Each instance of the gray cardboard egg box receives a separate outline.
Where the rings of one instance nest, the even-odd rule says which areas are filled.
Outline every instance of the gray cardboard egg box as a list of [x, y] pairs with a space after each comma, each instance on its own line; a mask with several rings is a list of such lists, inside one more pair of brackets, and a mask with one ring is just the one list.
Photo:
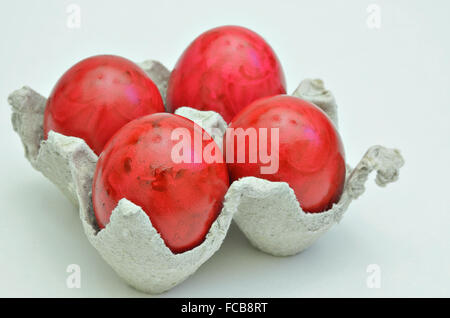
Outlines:
[[[253, 177], [246, 177], [232, 183], [225, 197], [222, 211], [212, 226], [203, 243], [191, 250], [180, 254], [173, 254], [168, 248], [144, 211], [138, 206], [123, 198], [112, 213], [110, 223], [102, 230], [98, 229], [92, 207], [91, 190], [97, 157], [82, 139], [50, 132], [47, 140], [43, 139], [43, 117], [46, 99], [27, 86], [10, 94], [8, 100], [12, 107], [12, 121], [14, 130], [19, 134], [25, 149], [25, 155], [33, 167], [55, 184], [71, 202], [79, 207], [80, 218], [87, 238], [109, 265], [130, 285], [141, 291], [154, 294], [166, 291], [180, 283], [191, 275], [220, 248], [233, 218], [238, 226], [255, 247], [269, 254], [280, 256], [294, 255], [308, 247], [334, 224], [339, 222], [350, 203], [364, 192], [364, 185], [371, 171], [377, 171], [376, 183], [381, 186], [396, 180], [403, 160], [398, 150], [375, 146], [369, 149], [353, 170], [347, 165], [347, 175], [344, 190], [340, 200], [330, 210], [320, 213], [304, 213], [292, 190], [286, 182], [273, 182]], [[333, 94], [325, 89], [322, 81], [306, 79], [300, 85], [292, 95], [312, 102], [326, 112], [337, 128], [337, 109]], [[211, 111], [200, 111], [187, 107], [181, 107], [175, 113], [192, 120], [204, 128], [220, 147], [227, 125], [220, 115]], [[157, 85], [164, 99], [170, 72], [157, 61], [147, 61], [139, 64]]]

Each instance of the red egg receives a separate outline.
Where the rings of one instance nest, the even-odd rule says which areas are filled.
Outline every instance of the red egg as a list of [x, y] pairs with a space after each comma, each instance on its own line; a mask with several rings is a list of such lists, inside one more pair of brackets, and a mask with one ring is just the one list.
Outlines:
[[67, 136], [72, 136], [82, 138], [96, 154], [100, 154], [104, 146], [114, 133], [131, 120], [157, 112], [164, 112], [164, 107], [162, 99], [157, 87], [141, 68], [132, 62], [122, 57], [109, 55], [100, 55], [85, 59], [76, 64], [63, 74], [55, 86], [47, 102], [44, 118], [44, 133], [46, 138], [51, 130]]
[[[221, 210], [224, 197], [229, 185], [229, 178], [225, 163], [207, 163], [202, 159], [205, 148], [212, 143], [218, 149], [214, 141], [200, 140], [199, 146], [195, 146], [194, 130], [208, 136], [199, 126], [185, 118], [174, 114], [158, 113], [137, 119], [124, 126], [107, 144], [98, 161], [93, 181], [93, 206], [98, 224], [102, 229], [109, 221], [111, 213], [121, 199], [125, 198], [142, 208], [149, 217], [153, 225], [160, 234], [166, 245], [175, 253], [187, 251], [202, 243], [212, 224]], [[180, 141], [172, 136], [177, 128], [189, 133], [189, 145], [183, 150], [176, 148]], [[173, 149], [193, 160], [174, 160]], [[199, 156], [199, 160], [195, 161], [195, 156]]]
[[242, 109], [254, 100], [263, 97], [286, 93], [286, 86], [283, 71], [279, 61], [273, 50], [262, 37], [252, 31], [242, 27], [234, 26], [222, 26], [203, 33], [192, 42], [179, 59], [172, 73], [168, 84], [167, 97], [167, 103], [168, 111], [172, 112], [182, 106], [187, 106], [202, 110], [212, 110], [218, 112], [228, 122]]
[[[302, 209], [306, 212], [320, 212], [330, 209], [333, 203], [338, 201], [343, 191], [346, 170], [344, 149], [339, 134], [326, 114], [313, 104], [295, 97], [284, 95], [279, 95], [258, 100], [249, 105], [237, 115], [231, 122], [224, 141], [224, 153], [226, 153], [230, 177], [232, 181], [247, 176], [253, 176], [273, 181], [280, 181], [287, 182], [294, 191]], [[240, 142], [237, 135], [237, 128], [241, 128], [249, 135]], [[257, 136], [258, 140], [251, 145], [251, 136]], [[273, 166], [270, 172], [264, 171], [264, 166], [267, 171], [269, 166]], [[244, 160], [238, 160], [239, 152]], [[267, 138], [263, 137], [266, 130]], [[235, 154], [229, 154], [230, 149]], [[267, 160], [267, 153], [271, 159]], [[251, 160], [252, 154], [255, 159]]]

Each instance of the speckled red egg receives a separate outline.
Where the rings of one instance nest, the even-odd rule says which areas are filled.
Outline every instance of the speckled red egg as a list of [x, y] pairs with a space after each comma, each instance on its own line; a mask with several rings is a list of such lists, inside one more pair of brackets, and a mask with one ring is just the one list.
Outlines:
[[202, 34], [192, 42], [179, 59], [172, 73], [168, 84], [167, 97], [167, 106], [169, 111], [175, 111], [178, 107], [187, 106], [202, 110], [212, 110], [218, 112], [228, 122], [243, 108], [256, 99], [263, 97], [286, 93], [286, 86], [283, 71], [279, 61], [273, 50], [263, 38], [249, 29], [237, 26], [222, 26], [210, 30]]
[[[110, 216], [120, 199], [125, 198], [142, 208], [149, 217], [153, 225], [160, 234], [166, 245], [175, 253], [187, 251], [202, 243], [212, 224], [221, 210], [224, 197], [229, 185], [229, 178], [225, 163], [208, 163], [202, 159], [203, 150], [214, 141], [208, 140], [200, 141], [200, 147], [195, 147], [194, 128], [206, 134], [200, 127], [184, 117], [167, 113], [160, 113], [146, 116], [128, 123], [108, 142], [98, 161], [93, 181], [93, 206], [98, 224], [102, 229], [109, 222]], [[181, 151], [190, 158], [200, 156], [198, 162], [193, 159], [183, 163], [173, 159], [172, 149], [181, 141], [172, 136], [175, 129], [184, 129], [192, 136], [189, 148]]]
[[[267, 131], [267, 143], [263, 143], [265, 150], [269, 155], [272, 148], [272, 143], [278, 141], [279, 145], [278, 150], [273, 156], [272, 160], [278, 160], [278, 170], [268, 174], [261, 172], [261, 167], [269, 165], [268, 161], [263, 162], [258, 155], [256, 162], [251, 163], [249, 153], [254, 150], [260, 155], [261, 149], [259, 144], [251, 150], [249, 138], [244, 140], [245, 158], [244, 162], [239, 163], [237, 159], [238, 147], [238, 137], [224, 139], [224, 154], [228, 148], [233, 147], [234, 156], [227, 159], [230, 177], [233, 181], [246, 176], [253, 176], [273, 181], [280, 181], [287, 182], [294, 191], [302, 209], [306, 212], [321, 212], [327, 210], [338, 201], [343, 191], [346, 170], [344, 149], [339, 135], [332, 122], [324, 112], [313, 104], [295, 97], [284, 95], [279, 95], [258, 100], [249, 105], [234, 118], [230, 124], [230, 128], [254, 129], [259, 139], [259, 132], [261, 128]], [[279, 137], [271, 133], [271, 128], [278, 128]]]
[[67, 136], [72, 136], [82, 138], [96, 154], [100, 154], [104, 146], [114, 133], [131, 120], [150, 114], [164, 111], [163, 101], [157, 87], [141, 68], [134, 63], [122, 57], [110, 55], [100, 55], [85, 59], [76, 64], [66, 71], [56, 84], [47, 101], [44, 118], [44, 134], [47, 139], [48, 132], [52, 130]]

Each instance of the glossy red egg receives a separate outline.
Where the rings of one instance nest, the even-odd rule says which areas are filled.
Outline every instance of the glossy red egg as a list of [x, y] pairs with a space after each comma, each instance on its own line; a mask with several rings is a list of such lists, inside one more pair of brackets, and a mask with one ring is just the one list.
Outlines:
[[[239, 143], [237, 137], [230, 134], [231, 130], [227, 131], [227, 135], [224, 141], [224, 153], [228, 152], [230, 148], [234, 149], [232, 156], [227, 153], [227, 159], [230, 177], [233, 181], [246, 176], [253, 176], [273, 181], [280, 181], [287, 182], [294, 191], [302, 209], [306, 212], [321, 212], [327, 210], [340, 199], [344, 186], [346, 169], [344, 149], [339, 134], [326, 114], [313, 104], [295, 97], [284, 95], [279, 95], [258, 100], [249, 105], [234, 118], [230, 124], [230, 129], [242, 128], [246, 132], [248, 128], [254, 130], [259, 142], [264, 141], [259, 133], [265, 130], [267, 135], [267, 142], [255, 143], [251, 146], [250, 137], [246, 137], [245, 141]], [[271, 162], [278, 162], [278, 169], [275, 169], [277, 165], [273, 164], [274, 169], [269, 173], [262, 173], [261, 167], [268, 166], [269, 160], [262, 161], [261, 153], [271, 154]], [[239, 144], [245, 152], [245, 161], [239, 163], [237, 157]], [[251, 162], [250, 155], [251, 151], [258, 153], [257, 160]]]
[[202, 110], [212, 110], [218, 112], [228, 122], [242, 109], [256, 99], [263, 97], [286, 93], [286, 86], [283, 71], [279, 61], [273, 50], [263, 38], [249, 29], [237, 26], [222, 26], [210, 30], [202, 34], [192, 42], [179, 59], [172, 73], [168, 84], [167, 97], [167, 103], [168, 111], [174, 112], [178, 107], [187, 106]]
[[134, 63], [122, 57], [109, 55], [100, 55], [85, 59], [76, 64], [63, 74], [55, 86], [48, 99], [44, 117], [44, 134], [47, 139], [48, 132], [52, 130], [67, 136], [72, 136], [82, 138], [96, 154], [100, 154], [104, 146], [114, 133], [131, 120], [157, 112], [164, 112], [164, 107], [162, 99], [157, 87], [141, 68]]
[[[221, 210], [224, 197], [229, 185], [229, 178], [225, 163], [206, 163], [201, 154], [208, 145], [215, 142], [206, 140], [200, 141], [200, 147], [195, 148], [194, 129], [206, 135], [203, 129], [184, 117], [167, 113], [159, 113], [140, 118], [125, 125], [107, 144], [98, 161], [93, 181], [93, 206], [98, 224], [102, 229], [109, 221], [111, 213], [120, 199], [126, 198], [143, 209], [166, 244], [175, 253], [187, 251], [202, 243], [212, 224]], [[190, 158], [200, 154], [199, 162], [192, 160], [181, 162], [174, 160], [172, 151], [179, 140], [171, 137], [175, 130], [182, 128], [192, 136], [189, 147], [181, 151]]]

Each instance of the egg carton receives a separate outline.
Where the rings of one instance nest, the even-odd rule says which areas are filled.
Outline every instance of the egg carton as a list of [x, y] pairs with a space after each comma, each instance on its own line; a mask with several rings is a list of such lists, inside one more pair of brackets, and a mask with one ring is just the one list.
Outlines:
[[[12, 124], [22, 141], [26, 157], [33, 167], [54, 183], [73, 204], [79, 207], [80, 218], [87, 238], [108, 264], [130, 285], [143, 292], [154, 294], [165, 292], [182, 282], [192, 274], [220, 248], [233, 219], [252, 244], [261, 251], [278, 256], [286, 256], [298, 253], [310, 246], [319, 237], [342, 218], [350, 203], [365, 191], [364, 185], [372, 171], [377, 171], [376, 183], [380, 186], [396, 181], [404, 161], [398, 150], [377, 146], [371, 147], [353, 170], [347, 165], [347, 175], [343, 193], [339, 201], [330, 210], [320, 213], [305, 213], [301, 208], [292, 189], [284, 182], [273, 182], [253, 177], [246, 177], [232, 183], [225, 196], [222, 210], [210, 229], [203, 243], [189, 251], [177, 254], [172, 253], [152, 224], [149, 218], [141, 208], [125, 198], [121, 199], [113, 211], [109, 222], [104, 229], [100, 229], [96, 221], [92, 205], [92, 181], [98, 157], [82, 139], [64, 135], [51, 131], [45, 141], [43, 134], [43, 122], [46, 99], [28, 87], [24, 87], [10, 94], [8, 101], [12, 107]], [[337, 109], [334, 97], [321, 80], [305, 79], [294, 92], [293, 95], [312, 102], [326, 112], [337, 128]], [[211, 135], [218, 145], [222, 147], [222, 141], [227, 125], [220, 115], [212, 111], [200, 111], [187, 107], [180, 107], [176, 113], [192, 120], [201, 126]], [[139, 64], [154, 82], [165, 100], [169, 71], [159, 62], [149, 60]]]

